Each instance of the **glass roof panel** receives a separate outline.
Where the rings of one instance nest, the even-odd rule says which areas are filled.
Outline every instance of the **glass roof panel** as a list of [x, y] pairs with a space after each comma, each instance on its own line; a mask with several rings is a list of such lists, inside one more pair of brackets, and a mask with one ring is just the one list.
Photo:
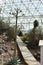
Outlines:
[[[14, 19], [11, 20], [12, 23], [14, 23], [14, 21], [16, 21], [15, 16], [16, 15], [16, 11], [18, 9], [18, 23], [29, 23], [32, 22], [32, 24], [30, 24], [32, 27], [29, 28], [32, 28], [33, 27], [33, 22], [36, 18], [39, 22], [43, 22], [43, 0], [0, 0], [0, 8], [1, 8], [0, 17], [7, 17], [8, 19], [9, 17], [14, 17]], [[26, 25], [24, 24], [25, 26], [24, 29], [26, 26], [28, 27], [27, 24]], [[12, 15], [12, 13], [14, 13], [14, 15]], [[22, 12], [19, 12], [22, 11]], [[11, 14], [8, 14], [11, 13]], [[23, 14], [25, 14], [23, 15]], [[27, 28], [27, 29], [29, 29]], [[14, 20], [15, 19], [15, 20]], [[29, 24], [28, 24], [29, 25]]]

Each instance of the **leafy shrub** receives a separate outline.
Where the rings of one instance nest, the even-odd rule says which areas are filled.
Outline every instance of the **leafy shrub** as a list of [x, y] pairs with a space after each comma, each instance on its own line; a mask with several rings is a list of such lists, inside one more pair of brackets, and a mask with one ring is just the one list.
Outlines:
[[6, 65], [17, 65], [17, 57], [15, 56], [16, 57], [12, 57], [8, 62]]
[[28, 41], [29, 40], [29, 36], [27, 32], [26, 34], [23, 35], [22, 40], [24, 41]]
[[9, 27], [7, 34], [9, 40], [15, 39], [14, 38], [15, 32], [13, 27]]
[[19, 36], [23, 36], [23, 34], [21, 30], [18, 30], [18, 34]]
[[35, 20], [34, 23], [34, 27], [37, 27], [39, 24], [37, 20]]

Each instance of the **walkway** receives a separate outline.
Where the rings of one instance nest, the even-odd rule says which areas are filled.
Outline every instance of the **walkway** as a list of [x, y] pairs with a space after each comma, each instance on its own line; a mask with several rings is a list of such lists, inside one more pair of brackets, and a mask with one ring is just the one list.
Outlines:
[[40, 63], [36, 60], [32, 54], [28, 49], [21, 39], [19, 38], [21, 37], [17, 36], [17, 44], [23, 57], [25, 62], [26, 62], [27, 65], [40, 65]]

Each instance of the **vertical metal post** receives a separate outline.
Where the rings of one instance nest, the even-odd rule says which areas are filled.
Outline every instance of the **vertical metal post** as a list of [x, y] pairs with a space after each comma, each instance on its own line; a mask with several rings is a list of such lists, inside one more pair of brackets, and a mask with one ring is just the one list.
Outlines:
[[41, 65], [43, 65], [43, 40], [41, 40], [39, 41], [40, 51], [40, 59]]

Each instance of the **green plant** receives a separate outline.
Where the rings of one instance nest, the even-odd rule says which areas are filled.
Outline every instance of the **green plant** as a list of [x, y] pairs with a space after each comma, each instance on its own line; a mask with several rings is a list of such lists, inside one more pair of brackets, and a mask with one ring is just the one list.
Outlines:
[[17, 32], [19, 36], [23, 36], [23, 34], [21, 30], [17, 30], [19, 31]]
[[9, 27], [9, 23], [7, 23], [9, 21], [5, 21], [7, 22], [5, 23], [4, 24], [4, 29], [8, 29]]
[[29, 36], [27, 32], [26, 34], [23, 35], [22, 40], [24, 41], [28, 41], [29, 40]]
[[[3, 19], [0, 18], [0, 32], [1, 30], [0, 34], [2, 34], [4, 32], [9, 28], [9, 24], [4, 22]], [[2, 33], [1, 33], [1, 32], [2, 32]]]
[[34, 27], [37, 27], [39, 24], [37, 20], [35, 20], [34, 23]]
[[15, 31], [13, 27], [9, 27], [7, 34], [9, 40], [10, 40], [14, 39], [15, 33]]
[[11, 58], [10, 59], [7, 64], [8, 65], [17, 65], [17, 57], [15, 56]]
[[4, 20], [0, 19], [0, 29], [2, 29], [3, 21]]

